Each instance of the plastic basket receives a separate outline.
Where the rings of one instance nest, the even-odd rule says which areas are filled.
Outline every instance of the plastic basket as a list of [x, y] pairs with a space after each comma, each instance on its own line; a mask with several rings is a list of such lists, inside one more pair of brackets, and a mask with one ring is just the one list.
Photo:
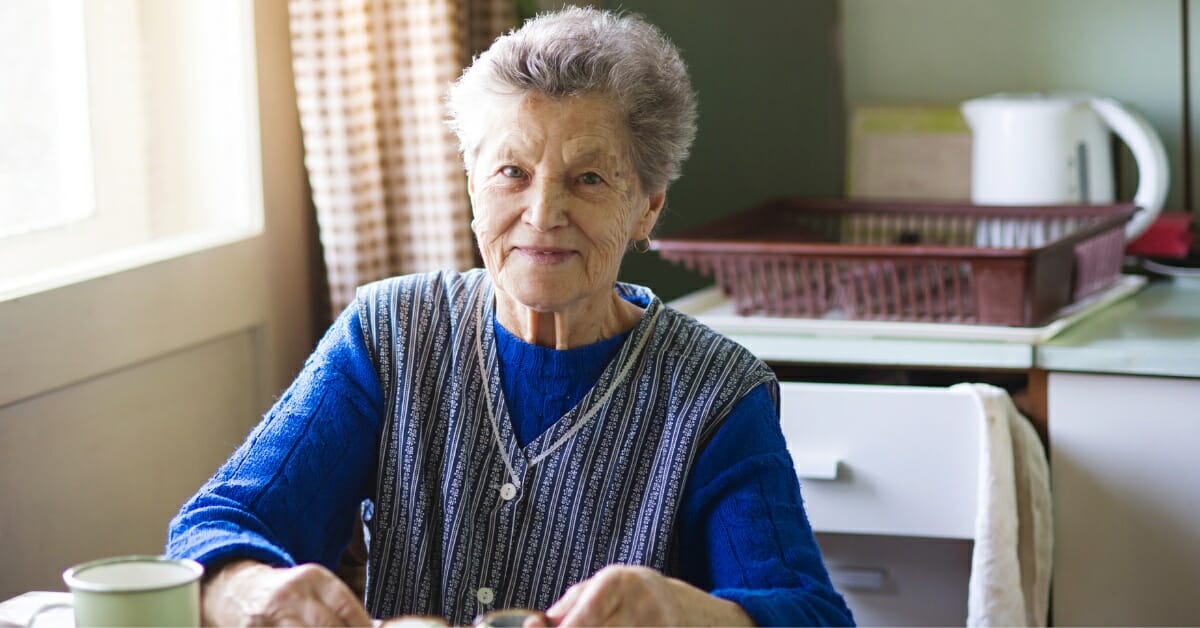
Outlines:
[[654, 247], [662, 257], [714, 278], [741, 315], [934, 322], [1037, 327], [1053, 319], [1061, 308], [1113, 284], [1119, 278], [1124, 246], [1124, 226], [1137, 210], [1132, 204], [1103, 205], [998, 207], [963, 204], [805, 199], [778, 199], [708, 224], [654, 241]]

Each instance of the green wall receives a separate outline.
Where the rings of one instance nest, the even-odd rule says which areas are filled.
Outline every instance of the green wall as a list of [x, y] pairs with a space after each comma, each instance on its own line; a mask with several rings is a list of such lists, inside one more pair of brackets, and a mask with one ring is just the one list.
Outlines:
[[[682, 177], [668, 193], [668, 211], [658, 228], [663, 235], [722, 216], [777, 195], [834, 196], [844, 191], [845, 121], [853, 106], [873, 104], [955, 105], [970, 98], [1000, 91], [1070, 90], [1095, 92], [1122, 100], [1143, 114], [1162, 135], [1172, 167], [1167, 210], [1185, 208], [1184, 183], [1200, 179], [1194, 168], [1185, 174], [1185, 151], [1197, 141], [1184, 142], [1185, 95], [1182, 5], [1188, 3], [1192, 40], [1200, 30], [1200, 0], [596, 0], [594, 5], [643, 13], [681, 47], [700, 98], [699, 137]], [[649, 285], [667, 300], [712, 282], [660, 260], [655, 253], [628, 255], [621, 278]], [[1119, 196], [1131, 199], [1137, 177], [1127, 151], [1121, 151]], [[1200, 59], [1190, 60], [1193, 76]]]
[[[661, 28], [681, 49], [699, 96], [699, 134], [681, 178], [669, 191], [667, 209], [657, 230], [664, 234], [712, 220], [777, 195], [838, 195], [842, 171], [839, 88], [836, 73], [834, 33], [836, 6], [835, 2], [744, 0], [719, 2], [711, 0], [625, 0], [598, 4], [640, 13]], [[666, 300], [710, 284], [710, 280], [662, 261], [655, 252], [627, 255], [621, 279], [649, 285]]]
[[[997, 92], [1081, 91], [1114, 97], [1142, 113], [1162, 137], [1171, 165], [1171, 188], [1165, 209], [1184, 207], [1184, 59], [1181, 0], [839, 0], [844, 41], [845, 106], [868, 104], [920, 104], [953, 105], [971, 98]], [[1119, 196], [1130, 199], [1136, 186], [1136, 168], [1126, 148], [1119, 151]]]

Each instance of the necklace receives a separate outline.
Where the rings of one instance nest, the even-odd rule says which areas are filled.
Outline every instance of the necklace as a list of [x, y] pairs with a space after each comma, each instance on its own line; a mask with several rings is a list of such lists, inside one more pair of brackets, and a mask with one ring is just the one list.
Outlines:
[[[617, 373], [610, 382], [601, 397], [591, 402], [582, 415], [569, 430], [537, 456], [530, 460], [526, 468], [531, 468], [552, 454], [564, 445], [580, 430], [585, 427], [614, 394], [619, 385], [629, 374], [638, 357], [644, 349], [651, 335], [649, 331], [657, 321], [661, 308], [652, 304], [647, 310], [649, 321], [644, 320], [638, 325], [646, 324], [647, 330], [640, 334], [635, 330], [636, 343], [631, 353], [623, 361]], [[482, 347], [482, 336], [485, 323], [483, 317], [484, 290], [479, 290], [476, 302], [476, 331], [475, 338], [476, 350], [482, 381], [482, 390], [486, 404], [486, 409], [493, 434], [494, 441], [512, 481], [517, 487], [523, 483], [515, 471], [507, 448], [501, 437], [498, 422], [493, 408], [489, 383], [490, 377]], [[590, 391], [584, 398], [590, 398]]]

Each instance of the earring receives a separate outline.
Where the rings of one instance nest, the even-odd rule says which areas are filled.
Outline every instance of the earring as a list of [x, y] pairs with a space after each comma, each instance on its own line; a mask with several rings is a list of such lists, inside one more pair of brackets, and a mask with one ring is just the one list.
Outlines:
[[642, 239], [633, 241], [631, 244], [631, 248], [636, 252], [641, 253], [647, 253], [651, 248], [652, 241], [650, 237], [647, 237]]

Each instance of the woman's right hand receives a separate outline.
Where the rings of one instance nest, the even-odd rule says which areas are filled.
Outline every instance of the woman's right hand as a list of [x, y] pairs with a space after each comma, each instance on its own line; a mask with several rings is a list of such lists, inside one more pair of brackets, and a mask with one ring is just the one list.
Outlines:
[[370, 626], [372, 621], [362, 604], [349, 587], [330, 571], [319, 565], [309, 564], [288, 568], [275, 568], [251, 560], [239, 560], [224, 564], [206, 580], [202, 590], [203, 621], [208, 626]]

